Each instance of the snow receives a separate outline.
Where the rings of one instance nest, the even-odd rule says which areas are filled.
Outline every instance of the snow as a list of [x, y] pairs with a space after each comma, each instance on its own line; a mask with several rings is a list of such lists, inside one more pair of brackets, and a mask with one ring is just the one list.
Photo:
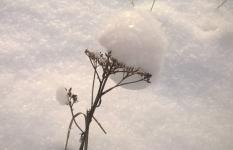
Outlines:
[[56, 98], [58, 102], [62, 105], [68, 105], [69, 104], [69, 100], [68, 97], [69, 99], [68, 94], [66, 88], [62, 87], [58, 87], [56, 91]]
[[[141, 90], [128, 90], [120, 88], [114, 90], [103, 98], [102, 105], [97, 111], [95, 116], [107, 131], [107, 135], [104, 135], [97, 125], [93, 123], [90, 133], [90, 150], [145, 150], [149, 149], [170, 150], [233, 150], [233, 100], [233, 53], [232, 48], [233, 16], [233, 1], [228, 0], [220, 9], [216, 9], [220, 2], [219, 0], [157, 0], [151, 14], [154, 19], [161, 23], [161, 27], [167, 39], [167, 47], [160, 73], [155, 84]], [[98, 35], [109, 20], [124, 12], [132, 11], [132, 7], [128, 1], [118, 0], [103, 0], [99, 1], [93, 0], [17, 0], [1, 0], [0, 5], [0, 116], [1, 123], [0, 128], [0, 150], [63, 150], [68, 124], [71, 118], [69, 108], [59, 105], [56, 100], [56, 90], [59, 85], [70, 87], [78, 94], [80, 100], [75, 110], [85, 111], [90, 105], [90, 100], [93, 71], [84, 51], [86, 48], [98, 50], [105, 49], [98, 43]], [[136, 9], [149, 10], [152, 0], [135, 0]], [[78, 130], [72, 130], [70, 149], [75, 150], [78, 145]]]
[[[154, 83], [159, 71], [163, 55], [164, 50], [166, 47], [165, 37], [161, 27], [161, 23], [151, 16], [150, 12], [141, 10], [134, 10], [122, 12], [118, 15], [112, 19], [108, 21], [107, 26], [103, 28], [99, 41], [103, 47], [104, 47], [108, 50], [112, 51], [113, 57], [117, 58], [120, 62], [124, 62], [126, 65], [130, 66], [139, 67], [145, 71], [152, 74], [151, 82]], [[142, 83], [128, 85], [123, 87], [130, 89], [140, 89], [144, 88], [150, 84], [144, 82], [140, 82]], [[112, 78], [117, 84], [121, 80], [122, 74], [117, 74], [112, 76]], [[129, 79], [125, 82], [135, 81], [140, 79], [140, 76], [134, 77]]]

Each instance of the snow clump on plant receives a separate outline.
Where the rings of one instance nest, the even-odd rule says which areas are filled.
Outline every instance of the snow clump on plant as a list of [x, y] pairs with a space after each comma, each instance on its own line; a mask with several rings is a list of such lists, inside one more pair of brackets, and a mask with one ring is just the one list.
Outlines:
[[69, 103], [69, 98], [68, 93], [66, 89], [67, 88], [62, 87], [58, 87], [56, 91], [56, 100], [62, 105], [68, 105]]
[[[145, 71], [152, 74], [151, 82], [153, 83], [157, 78], [160, 68], [163, 57], [163, 53], [166, 47], [166, 40], [165, 36], [162, 31], [161, 23], [158, 21], [147, 11], [132, 10], [121, 13], [108, 22], [108, 26], [103, 29], [103, 31], [100, 36], [99, 40], [100, 44], [108, 50], [112, 51], [112, 55], [120, 61], [130, 66], [139, 67]], [[133, 84], [122, 87], [132, 89], [140, 89], [144, 88], [149, 85], [145, 83], [141, 83], [139, 84]], [[122, 75], [117, 74], [110, 77], [116, 82], [120, 81]], [[137, 80], [136, 78], [131, 78], [132, 81]]]

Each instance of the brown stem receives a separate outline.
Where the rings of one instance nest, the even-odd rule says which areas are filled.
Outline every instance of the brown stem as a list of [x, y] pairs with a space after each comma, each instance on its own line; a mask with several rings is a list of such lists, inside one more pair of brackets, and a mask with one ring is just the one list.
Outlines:
[[97, 71], [97, 66], [93, 64], [92, 60], [89, 58], [89, 59], [94, 70], [97, 75], [99, 82], [101, 81], [99, 74]]
[[[78, 113], [74, 115], [71, 120], [69, 126], [67, 134], [66, 142], [65, 146], [65, 150], [67, 150], [68, 144], [69, 139], [72, 126], [73, 122], [74, 122], [75, 118], [81, 114], [82, 114], [82, 113]], [[84, 116], [85, 118], [85, 116], [83, 113]]]
[[[99, 87], [99, 89], [94, 103], [93, 106], [92, 106], [90, 111], [87, 111], [86, 126], [85, 134], [84, 135], [84, 139], [85, 143], [84, 146], [84, 150], [87, 150], [88, 146], [88, 142], [89, 130], [91, 121], [93, 117], [95, 111], [100, 100], [102, 96], [102, 93], [107, 82], [109, 75], [109, 73], [108, 72], [104, 72], [103, 74], [103, 78]], [[107, 65], [108, 67], [108, 64]]]
[[122, 83], [124, 80], [133, 75], [135, 74], [130, 74], [132, 75], [127, 75], [122, 78], [119, 83], [112, 87], [103, 92], [102, 95], [104, 95], [112, 90], [117, 87], [124, 85], [135, 83], [142, 81], [144, 81], [144, 80], [142, 77], [141, 79], [129, 82], [126, 82]]
[[93, 98], [94, 94], [95, 80], [96, 72], [94, 70], [93, 82], [92, 83], [92, 87], [91, 100], [91, 107], [93, 104]]
[[71, 110], [72, 117], [74, 120], [75, 124], [81, 132], [84, 132], [78, 124], [75, 119], [75, 116], [73, 110], [73, 106], [72, 108], [73, 104], [72, 106], [71, 102], [69, 102], [70, 112]]
[[155, 3], [155, 0], [153, 0], [153, 1], [150, 11], [152, 11]]
[[135, 0], [131, 0], [131, 3], [133, 7], [135, 6], [134, 1]]
[[227, 1], [228, 0], [223, 0], [219, 6], [216, 8], [218, 9], [224, 5]]
[[105, 130], [96, 118], [93, 116], [93, 118], [102, 130], [106, 135], [107, 133]]
[[[81, 136], [81, 143], [79, 149], [80, 150], [87, 150], [88, 148], [88, 142], [90, 126], [92, 119], [93, 118], [105, 134], [107, 133], [98, 121], [94, 116], [94, 115], [96, 108], [100, 106], [102, 101], [102, 96], [110, 91], [115, 88], [119, 86], [130, 84], [142, 81], [147, 81], [148, 83], [151, 76], [149, 73], [149, 75], [144, 72], [142, 72], [138, 69], [133, 67], [126, 66], [123, 64], [118, 62], [118, 60], [117, 60], [112, 57], [111, 56], [111, 52], [109, 52], [104, 55], [101, 54], [100, 56], [93, 53], [87, 50], [85, 52], [89, 58], [89, 59], [94, 70], [94, 75], [92, 85], [91, 106], [91, 108], [86, 112], [85, 121], [85, 129]], [[117, 73], [121, 73], [123, 74], [122, 78], [120, 82], [114, 86], [104, 91], [107, 82], [110, 75], [112, 74], [116, 74]], [[142, 76], [142, 78], [138, 80], [129, 82], [123, 82], [125, 79], [134, 75], [138, 75]], [[99, 82], [99, 84], [98, 91], [96, 92], [95, 100], [94, 98], [95, 79], [96, 75]], [[101, 69], [102, 76], [100, 76], [97, 69], [99, 64], [100, 67], [101, 66], [102, 71]], [[153, 1], [152, 10], [155, 0]], [[133, 0], [131, 1], [133, 5]], [[71, 113], [72, 111], [72, 106], [71, 108]], [[80, 126], [75, 125], [78, 127]], [[74, 121], [75, 123], [75, 118]]]
[[[103, 87], [104, 87], [106, 83], [106, 79], [104, 78], [101, 81], [100, 79], [100, 83], [99, 88], [97, 94], [97, 95], [93, 104], [91, 107], [91, 109], [89, 112], [88, 110], [86, 114], [85, 125], [85, 130], [83, 134], [83, 136], [79, 150], [83, 150], [84, 147], [84, 150], [87, 150], [88, 146], [88, 141], [89, 129], [91, 121], [93, 117], [93, 115], [100, 99], [102, 95], [101, 95]], [[104, 73], [103, 76], [104, 77]]]

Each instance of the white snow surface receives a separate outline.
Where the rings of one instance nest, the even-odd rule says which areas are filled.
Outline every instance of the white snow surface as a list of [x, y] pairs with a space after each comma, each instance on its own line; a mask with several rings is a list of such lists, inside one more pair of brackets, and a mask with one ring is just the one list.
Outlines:
[[[228, 0], [220, 9], [216, 9], [221, 0], [157, 0], [151, 15], [160, 22], [167, 42], [167, 49], [164, 56], [164, 63], [156, 83], [142, 90], [129, 90], [121, 88], [114, 90], [103, 98], [102, 105], [96, 112], [96, 117], [107, 131], [107, 135], [103, 134], [96, 124], [92, 124], [90, 134], [90, 150], [207, 150], [233, 150], [233, 76], [233, 1]], [[0, 150], [60, 150], [64, 148], [66, 133], [71, 116], [68, 107], [59, 105], [56, 100], [56, 90], [59, 85], [65, 85], [66, 88], [73, 87], [73, 92], [77, 93], [80, 101], [74, 110], [85, 111], [90, 104], [91, 87], [93, 71], [87, 57], [83, 54], [85, 49], [98, 50], [104, 49], [98, 42], [98, 34], [108, 20], [123, 12], [133, 10], [129, 1], [121, 0], [58, 0], [0, 0], [0, 7], [0, 112]], [[148, 10], [151, 5], [151, 0], [135, 0], [136, 9]], [[79, 135], [78, 131], [74, 129], [70, 138], [70, 150], [77, 150], [78, 142], [77, 135]]]
[[68, 97], [69, 99], [68, 94], [65, 87], [60, 86], [60, 87], [57, 88], [56, 93], [56, 98], [58, 102], [62, 105], [68, 105], [69, 103]]
[[[144, 71], [152, 74], [151, 82], [154, 83], [159, 71], [161, 63], [163, 57], [163, 53], [166, 47], [165, 36], [162, 31], [161, 23], [154, 18], [148, 10], [138, 10], [134, 9], [129, 11], [123, 12], [108, 21], [107, 27], [103, 27], [103, 30], [99, 40], [100, 44], [108, 50], [112, 51], [112, 55], [116, 58], [121, 62], [123, 62], [128, 66], [140, 67]], [[130, 89], [141, 89], [147, 87], [149, 84], [145, 82], [140, 82], [140, 83], [121, 86]], [[117, 83], [119, 83], [122, 77], [121, 72], [110, 77]], [[141, 76], [135, 76], [128, 79], [123, 82], [130, 82], [140, 80]]]

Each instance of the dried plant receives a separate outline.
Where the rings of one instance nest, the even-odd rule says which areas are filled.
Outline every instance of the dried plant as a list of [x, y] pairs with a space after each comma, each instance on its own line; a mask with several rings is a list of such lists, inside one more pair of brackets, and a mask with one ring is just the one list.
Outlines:
[[152, 7], [151, 5], [150, 11], [152, 11], [156, 0], [153, 0]]
[[217, 9], [221, 8], [227, 1], [228, 0], [224, 0], [218, 5]]
[[134, 1], [135, 0], [130, 0], [131, 5], [134, 7], [135, 6]]
[[[116, 58], [112, 57], [111, 51], [104, 54], [102, 53], [95, 53], [88, 50], [85, 50], [85, 54], [87, 55], [94, 70], [94, 71], [91, 94], [91, 108], [86, 111], [86, 113], [80, 112], [74, 112], [74, 104], [78, 102], [77, 95], [73, 94], [72, 92], [72, 88], [71, 88], [67, 90], [68, 100], [68, 104], [71, 112], [72, 118], [70, 122], [67, 134], [66, 142], [65, 146], [65, 150], [67, 150], [69, 138], [73, 123], [74, 123], [76, 127], [80, 130], [81, 133], [80, 138], [80, 145], [79, 150], [87, 150], [88, 148], [88, 140], [90, 128], [90, 125], [93, 119], [104, 133], [106, 134], [106, 132], [102, 126], [94, 116], [95, 110], [101, 105], [103, 96], [115, 88], [125, 85], [130, 84], [135, 84], [135, 83], [144, 81], [145, 82], [150, 83], [150, 79], [152, 75], [149, 73], [144, 72], [142, 69], [129, 66], [128, 66], [123, 63], [119, 62]], [[118, 83], [113, 86], [106, 89], [105, 88], [107, 82], [109, 78], [109, 77], [114, 74], [122, 74], [122, 78], [121, 79]], [[85, 120], [85, 129], [82, 129], [76, 119], [79, 116], [83, 116]], [[139, 76], [140, 78], [134, 81], [127, 81], [126, 79], [133, 76]], [[95, 96], [94, 98], [94, 93], [96, 81], [97, 79], [98, 84], [98, 88]]]
[[[152, 11], [155, 4], [155, 1], [157, 0], [153, 0], [150, 10], [151, 11]], [[131, 5], [134, 7], [135, 7], [135, 5], [134, 0], [130, 0]]]

